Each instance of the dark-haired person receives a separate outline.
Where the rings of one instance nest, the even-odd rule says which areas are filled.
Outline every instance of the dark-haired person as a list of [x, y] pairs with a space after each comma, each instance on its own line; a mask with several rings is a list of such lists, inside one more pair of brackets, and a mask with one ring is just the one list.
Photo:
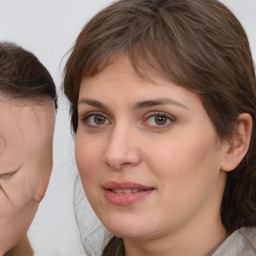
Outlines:
[[[106, 243], [101, 255], [106, 256], [251, 256], [256, 255], [256, 96], [255, 70], [246, 33], [234, 14], [227, 7], [215, 0], [120, 0], [101, 11], [86, 24], [77, 39], [65, 68], [64, 91], [71, 104], [72, 124], [76, 139], [75, 153], [77, 165], [85, 193], [94, 211], [111, 235]], [[89, 244], [89, 239], [84, 241], [85, 247]]]
[[43, 198], [48, 184], [52, 168], [52, 148], [55, 118], [55, 113], [57, 106], [55, 85], [49, 73], [46, 69], [33, 54], [12, 43], [0, 43], [0, 255], [26, 256], [33, 255], [33, 252], [26, 237], [26, 233], [34, 217], [40, 202]]

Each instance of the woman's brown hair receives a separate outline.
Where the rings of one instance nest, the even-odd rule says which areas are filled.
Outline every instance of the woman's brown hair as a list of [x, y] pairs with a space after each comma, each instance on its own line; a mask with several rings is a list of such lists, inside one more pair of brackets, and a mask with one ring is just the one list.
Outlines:
[[[250, 147], [245, 157], [236, 169], [229, 173], [221, 207], [221, 215], [223, 224], [229, 234], [243, 226], [251, 227], [256, 226], [256, 135], [255, 131], [256, 117], [256, 87], [255, 70], [248, 40], [245, 32], [241, 24], [229, 9], [216, 0], [119, 0], [100, 12], [86, 24], [78, 37], [65, 67], [64, 91], [71, 104], [70, 112], [73, 131], [76, 132], [78, 123], [77, 105], [79, 94], [80, 83], [82, 78], [96, 75], [122, 55], [127, 55], [138, 75], [145, 79], [149, 78], [144, 71], [150, 69], [155, 70], [171, 81], [199, 95], [203, 105], [214, 125], [220, 139], [228, 141], [234, 133], [238, 119], [239, 113], [249, 113], [253, 120], [253, 126]], [[109, 241], [102, 255], [123, 255], [122, 239], [113, 237]], [[121, 252], [117, 252], [118, 247]]]
[[42, 97], [48, 97], [52, 99], [55, 103], [55, 107], [57, 108], [57, 100], [55, 84], [49, 72], [37, 58], [34, 54], [13, 43], [7, 42], [2, 42], [0, 45], [0, 95], [11, 98], [18, 99], [38, 99]]

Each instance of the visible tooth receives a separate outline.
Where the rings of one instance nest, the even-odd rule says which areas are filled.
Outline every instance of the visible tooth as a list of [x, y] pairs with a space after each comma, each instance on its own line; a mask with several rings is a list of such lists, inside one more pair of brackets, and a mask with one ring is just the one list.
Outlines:
[[141, 190], [137, 189], [113, 189], [112, 192], [119, 194], [123, 193], [126, 194], [135, 193]]
[[126, 194], [132, 193], [132, 189], [123, 189], [123, 193]]
[[112, 191], [119, 194], [122, 193], [122, 189], [116, 189], [114, 190]]

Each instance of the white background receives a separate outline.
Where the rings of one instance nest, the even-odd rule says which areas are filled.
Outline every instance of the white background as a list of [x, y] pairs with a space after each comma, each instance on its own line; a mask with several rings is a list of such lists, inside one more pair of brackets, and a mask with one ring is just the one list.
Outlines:
[[[93, 16], [96, 12], [106, 6], [111, 0], [15, 0], [0, 0], [0, 41], [10, 41], [15, 42], [36, 55], [47, 68], [53, 77], [59, 90], [62, 80], [63, 65], [65, 64], [65, 53], [70, 49], [74, 42], [76, 37], [88, 19]], [[71, 256], [82, 255], [81, 250], [79, 237], [74, 216], [72, 197], [73, 197], [73, 183], [77, 173], [74, 158], [73, 148], [74, 146], [73, 139], [70, 133], [70, 127], [68, 115], [68, 106], [60, 92], [59, 107], [56, 122], [54, 145], [54, 166], [48, 190], [44, 199], [39, 208], [38, 212], [28, 233], [30, 239], [35, 251], [35, 256]], [[248, 35], [254, 58], [256, 60], [256, 0], [222, 0], [237, 16], [243, 25]]]

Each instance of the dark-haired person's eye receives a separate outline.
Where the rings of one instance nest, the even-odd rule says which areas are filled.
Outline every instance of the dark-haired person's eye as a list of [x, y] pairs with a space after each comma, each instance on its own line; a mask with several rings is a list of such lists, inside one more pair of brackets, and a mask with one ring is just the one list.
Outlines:
[[12, 175], [14, 173], [7, 173], [3, 174], [0, 174], [0, 179], [9, 179]]
[[93, 113], [86, 115], [83, 119], [83, 121], [86, 125], [94, 127], [106, 125], [110, 124], [110, 122], [106, 116], [101, 113]]
[[171, 123], [175, 121], [175, 118], [165, 113], [152, 113], [145, 119], [146, 120], [142, 123], [149, 126], [162, 127], [167, 127], [172, 124]]

